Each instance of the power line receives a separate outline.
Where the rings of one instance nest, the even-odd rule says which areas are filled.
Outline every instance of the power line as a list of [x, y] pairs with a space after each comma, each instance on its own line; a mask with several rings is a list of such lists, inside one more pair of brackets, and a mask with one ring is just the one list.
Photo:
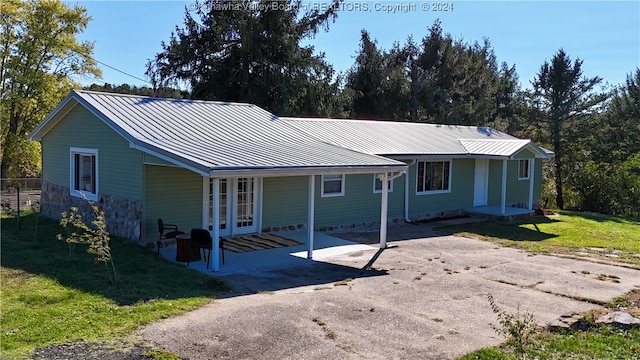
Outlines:
[[111, 69], [133, 78], [146, 83], [152, 85], [150, 81], [145, 80], [121, 70], [114, 67], [98, 60], [94, 58], [93, 59], [94, 61], [98, 63]]
[[[150, 85], [154, 85], [152, 83], [147, 80], [141, 78], [134, 75], [128, 73], [113, 66], [107, 64], [96, 59], [91, 55], [86, 53], [83, 53], [78, 51], [78, 54], [90, 60], [92, 60], [115, 71], [119, 72], [125, 75], [135, 79], [146, 83]], [[101, 77], [100, 79], [105, 80], [105, 79]]]

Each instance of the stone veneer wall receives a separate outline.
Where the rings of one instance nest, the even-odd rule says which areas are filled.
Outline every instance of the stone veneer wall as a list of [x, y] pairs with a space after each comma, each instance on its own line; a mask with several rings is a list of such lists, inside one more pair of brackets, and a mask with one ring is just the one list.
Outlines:
[[[327, 226], [315, 227], [315, 231], [323, 231], [321, 232], [330, 231], [343, 230], [350, 229], [367, 228], [379, 226], [380, 221], [373, 221], [369, 222], [361, 222], [345, 224], [338, 225], [332, 226]], [[305, 224], [290, 225], [266, 227], [261, 230], [263, 232], [273, 232], [294, 231], [296, 230], [307, 229], [308, 224], [304, 223]], [[388, 224], [396, 224], [405, 221], [401, 218], [396, 218], [388, 220]]]
[[[123, 198], [117, 196], [101, 194], [96, 204], [100, 209], [104, 211], [107, 227], [107, 231], [112, 235], [121, 237], [135, 242], [139, 242], [141, 238], [141, 232], [142, 206], [141, 202]], [[43, 215], [56, 219], [61, 219], [61, 212], [68, 211], [71, 206], [76, 206], [85, 218], [91, 219], [93, 213], [88, 203], [83, 199], [71, 196], [69, 187], [59, 185], [43, 181], [41, 197], [41, 210]]]

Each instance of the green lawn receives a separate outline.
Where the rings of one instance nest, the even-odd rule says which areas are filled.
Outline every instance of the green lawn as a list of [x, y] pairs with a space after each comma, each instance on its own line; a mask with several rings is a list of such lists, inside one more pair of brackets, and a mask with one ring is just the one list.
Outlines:
[[[640, 328], [625, 331], [609, 327], [602, 327], [591, 331], [567, 331], [560, 333], [541, 333], [535, 336], [531, 345], [527, 349], [525, 359], [554, 360], [562, 360], [566, 359], [579, 360], [590, 360], [594, 359], [603, 360], [634, 360], [640, 358]], [[458, 360], [514, 360], [518, 359], [511, 349], [503, 346], [495, 348], [484, 348], [463, 356]]]
[[[436, 228], [440, 233], [454, 234], [470, 237], [475, 237], [496, 242], [506, 246], [518, 247], [541, 253], [558, 253], [598, 257], [640, 265], [640, 218], [625, 218], [598, 214], [564, 211], [556, 211], [556, 215], [546, 216], [536, 216], [531, 220], [507, 224], [498, 222], [490, 221], [449, 226]], [[606, 254], [615, 256], [605, 256]]]
[[114, 262], [120, 278], [120, 283], [110, 286], [104, 264], [94, 265], [92, 256], [86, 253], [86, 247], [78, 244], [70, 257], [66, 242], [55, 240], [55, 235], [61, 230], [56, 221], [40, 217], [37, 238], [34, 240], [35, 216], [31, 214], [21, 217], [21, 231], [18, 231], [15, 219], [3, 217], [1, 227], [1, 290], [0, 298], [2, 309], [0, 316], [0, 358], [17, 358], [26, 356], [35, 348], [60, 343], [82, 340], [86, 341], [109, 340], [125, 336], [142, 325], [191, 310], [210, 302], [217, 292], [226, 290], [224, 284], [214, 278], [167, 261], [152, 251], [113, 237], [111, 243]]

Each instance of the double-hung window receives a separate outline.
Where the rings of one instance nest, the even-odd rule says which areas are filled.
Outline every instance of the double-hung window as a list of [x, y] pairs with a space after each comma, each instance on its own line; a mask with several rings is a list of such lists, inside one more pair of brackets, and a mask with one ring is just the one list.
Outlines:
[[339, 175], [322, 175], [321, 190], [321, 197], [327, 197], [344, 196], [345, 192], [345, 177], [343, 173]]
[[85, 197], [90, 200], [96, 201], [98, 192], [98, 149], [75, 148], [71, 148], [70, 155], [70, 195], [77, 197]]
[[[377, 173], [375, 174], [374, 175], [374, 187], [373, 192], [376, 193], [381, 193], [382, 191], [382, 182], [377, 175], [381, 175]], [[388, 183], [388, 192], [393, 192], [393, 180], [389, 180]]]
[[417, 164], [417, 176], [416, 193], [421, 194], [449, 192], [450, 190], [451, 164], [450, 159], [445, 161], [419, 161]]
[[529, 178], [529, 159], [521, 159], [520, 161], [519, 159], [518, 179], [521, 180], [528, 180]]

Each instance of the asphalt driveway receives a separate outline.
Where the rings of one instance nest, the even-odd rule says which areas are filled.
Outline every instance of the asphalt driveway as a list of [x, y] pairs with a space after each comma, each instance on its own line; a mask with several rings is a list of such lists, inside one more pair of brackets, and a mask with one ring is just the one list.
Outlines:
[[[492, 294], [499, 306], [508, 311], [531, 311], [540, 325], [549, 324], [563, 314], [586, 311], [640, 286], [640, 270], [551, 256], [536, 255], [478, 240], [451, 236], [434, 236], [427, 225], [403, 225], [390, 228], [389, 234], [396, 239], [410, 239], [392, 242], [397, 246], [376, 254], [375, 249], [348, 254], [286, 270], [227, 276], [223, 278], [234, 291], [204, 307], [184, 315], [150, 325], [139, 331], [143, 339], [187, 359], [452, 359], [479, 348], [498, 344], [503, 341], [489, 325], [497, 321], [487, 301], [487, 293]], [[362, 269], [377, 255], [371, 270]], [[358, 234], [347, 234], [352, 240]]]

